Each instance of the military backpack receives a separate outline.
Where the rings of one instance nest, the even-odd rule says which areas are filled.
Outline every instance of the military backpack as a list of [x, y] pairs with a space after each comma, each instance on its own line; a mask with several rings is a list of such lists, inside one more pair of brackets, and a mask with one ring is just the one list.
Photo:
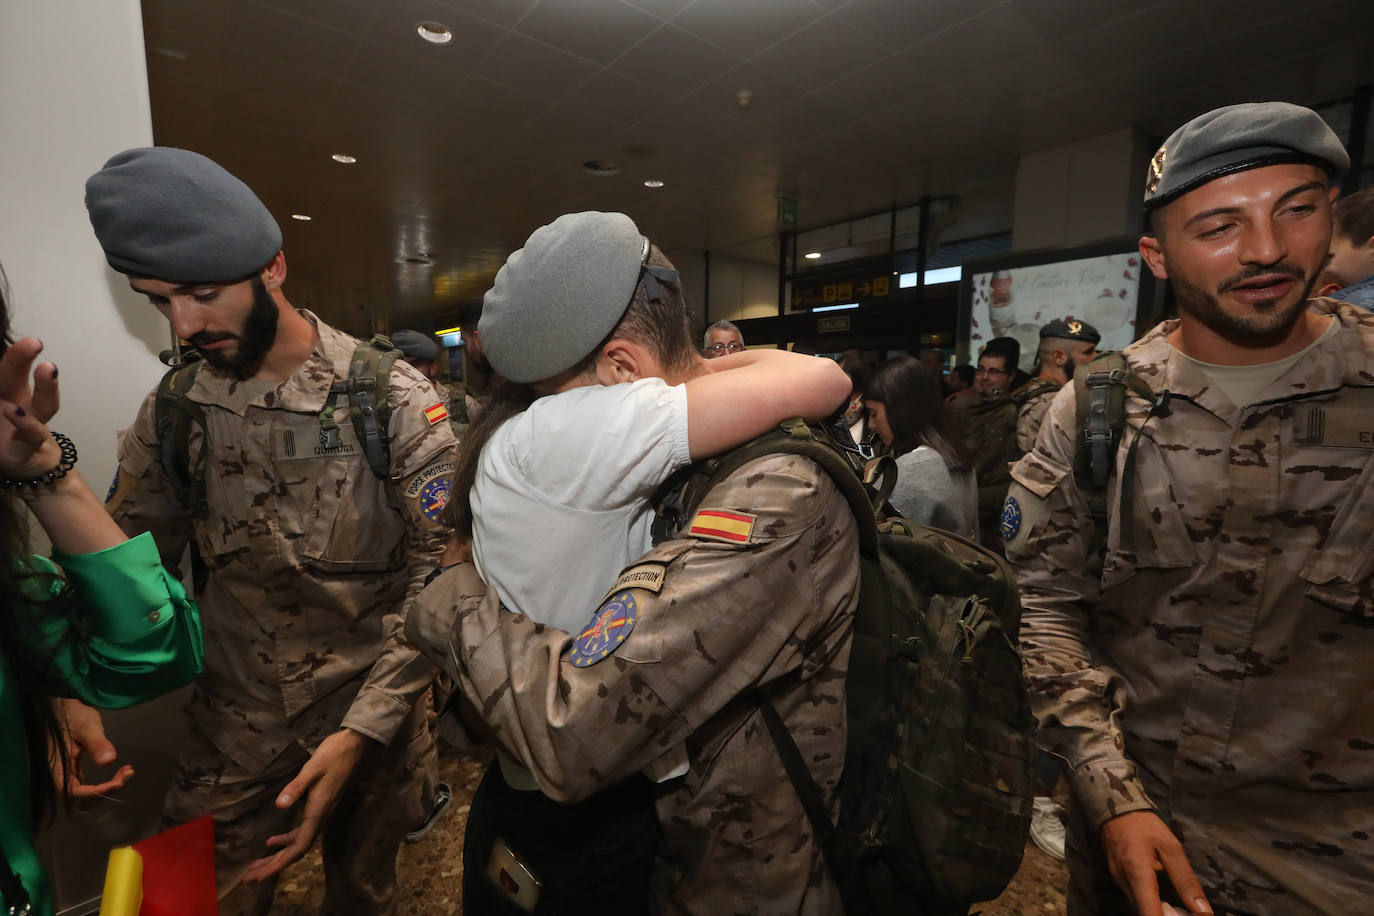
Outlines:
[[[336, 411], [346, 403], [346, 410], [372, 473], [384, 481], [390, 478], [389, 407], [386, 395], [386, 382], [396, 359], [401, 355], [384, 335], [377, 335], [355, 348], [347, 381], [333, 383], [326, 404], [319, 414], [321, 447], [337, 448], [343, 445]], [[158, 386], [154, 404], [154, 421], [161, 465], [179, 503], [187, 508], [191, 518], [205, 518], [208, 513], [205, 478], [207, 451], [201, 447], [193, 457], [189, 445], [192, 427], [198, 427], [204, 435], [205, 419], [203, 407], [187, 397], [201, 368], [201, 361], [196, 359], [166, 372]]]
[[797, 420], [724, 456], [697, 464], [659, 492], [655, 535], [660, 539], [689, 519], [713, 484], [751, 460], [780, 453], [801, 455], [818, 463], [833, 479], [855, 514], [859, 536], [860, 590], [846, 687], [848, 730], [845, 765], [838, 792], [839, 820], [832, 823], [803, 757], [766, 694], [754, 698], [801, 801], [849, 913], [967, 914], [970, 903], [997, 897], [1017, 870], [1025, 848], [1032, 808], [1035, 721], [1030, 710], [1018, 647], [1020, 601], [1012, 574], [1001, 558], [972, 542], [945, 531], [917, 526], [896, 515], [887, 502], [897, 469], [891, 457], [873, 459], [854, 448], [846, 430], [812, 426]]

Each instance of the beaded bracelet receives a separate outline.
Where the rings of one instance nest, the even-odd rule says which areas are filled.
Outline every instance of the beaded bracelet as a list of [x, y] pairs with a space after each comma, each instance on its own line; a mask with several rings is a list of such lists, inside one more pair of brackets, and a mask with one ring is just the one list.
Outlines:
[[78, 456], [76, 447], [70, 438], [63, 434], [54, 431], [51, 434], [59, 446], [61, 455], [58, 465], [48, 472], [35, 478], [15, 480], [0, 476], [0, 490], [25, 489], [32, 491], [42, 486], [47, 486], [64, 477], [77, 463]]

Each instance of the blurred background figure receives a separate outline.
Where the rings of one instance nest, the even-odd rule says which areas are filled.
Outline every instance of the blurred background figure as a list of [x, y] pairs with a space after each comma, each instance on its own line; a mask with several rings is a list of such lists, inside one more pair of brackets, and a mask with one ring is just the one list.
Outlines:
[[742, 351], [745, 347], [741, 333], [737, 326], [727, 320], [720, 320], [707, 327], [703, 340], [702, 355], [707, 358], [714, 358], [728, 354]]
[[1316, 290], [1330, 284], [1326, 274], [1342, 285], [1338, 291], [1327, 293], [1317, 292], [1369, 309], [1374, 309], [1374, 187], [1355, 192], [1337, 201], [1333, 208], [1334, 227], [1330, 248], [1330, 259]]
[[438, 382], [441, 349], [433, 337], [411, 329], [400, 329], [391, 334], [391, 340], [394, 347], [401, 352], [404, 359], [432, 382]]
[[945, 399], [946, 405], [957, 399], [970, 397], [974, 395], [975, 368], [968, 364], [961, 364], [951, 368], [947, 381], [947, 386], [950, 392]]
[[890, 500], [901, 515], [915, 523], [936, 527], [976, 540], [978, 493], [970, 459], [944, 408], [935, 377], [911, 356], [898, 356], [879, 368], [868, 381], [863, 393], [871, 427], [897, 460], [898, 478]]

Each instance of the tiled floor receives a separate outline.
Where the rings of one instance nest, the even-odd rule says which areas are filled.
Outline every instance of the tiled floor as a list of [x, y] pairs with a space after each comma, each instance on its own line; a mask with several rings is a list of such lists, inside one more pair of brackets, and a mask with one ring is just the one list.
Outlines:
[[[406, 898], [397, 909], [399, 916], [449, 916], [461, 913], [461, 847], [469, 801], [481, 777], [484, 761], [446, 750], [440, 757], [441, 778], [450, 784], [454, 793], [450, 808], [426, 838], [416, 844], [402, 847], [398, 861], [398, 870]], [[1026, 856], [1013, 882], [998, 900], [974, 908], [984, 916], [1064, 916], [1065, 867], [1028, 843]], [[320, 911], [323, 893], [318, 847], [283, 875], [273, 912], [282, 916], [312, 916]]]

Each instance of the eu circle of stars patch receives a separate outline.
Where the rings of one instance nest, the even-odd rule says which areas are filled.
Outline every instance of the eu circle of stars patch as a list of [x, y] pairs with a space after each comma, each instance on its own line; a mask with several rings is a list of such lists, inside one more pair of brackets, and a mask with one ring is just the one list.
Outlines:
[[575, 667], [588, 667], [602, 660], [616, 650], [629, 635], [637, 621], [637, 605], [633, 594], [628, 590], [615, 593], [598, 610], [588, 625], [575, 638], [570, 660]]
[[1017, 498], [1009, 496], [1006, 500], [1001, 517], [1000, 530], [1003, 541], [1010, 541], [1014, 539], [1021, 529], [1022, 521], [1022, 511]]
[[418, 496], [418, 502], [421, 513], [430, 521], [436, 523], [440, 522], [449, 497], [450, 489], [450, 483], [448, 477], [443, 476], [432, 479], [423, 485]]

